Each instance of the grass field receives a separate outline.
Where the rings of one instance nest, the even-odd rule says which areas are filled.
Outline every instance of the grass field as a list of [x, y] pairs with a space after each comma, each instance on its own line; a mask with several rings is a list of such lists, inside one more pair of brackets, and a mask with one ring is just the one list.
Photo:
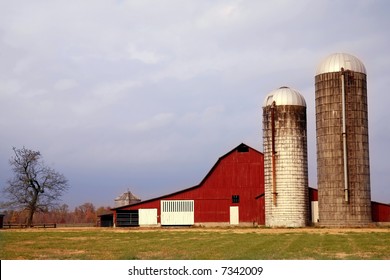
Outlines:
[[125, 259], [156, 260], [251, 260], [255, 259], [272, 260], [303, 260], [312, 259], [321, 260], [330, 259], [379, 260], [390, 260], [390, 228], [354, 229], [327, 229], [319, 228], [297, 229], [239, 228], [231, 228], [153, 229], [69, 228], [63, 229], [40, 229], [4, 230], [0, 231], [0, 260], [17, 260], [22, 259], [35, 260], [46, 259], [63, 260], [67, 259], [80, 260], [121, 260]]

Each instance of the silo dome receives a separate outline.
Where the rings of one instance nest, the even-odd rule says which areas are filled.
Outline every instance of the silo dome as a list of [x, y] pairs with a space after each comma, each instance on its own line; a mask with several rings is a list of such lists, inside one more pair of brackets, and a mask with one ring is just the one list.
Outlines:
[[366, 70], [364, 64], [356, 57], [350, 54], [342, 53], [334, 53], [325, 58], [318, 66], [316, 70], [316, 75], [319, 75], [325, 73], [337, 72], [341, 71], [341, 68], [345, 68], [343, 69], [361, 73], [366, 74]]
[[275, 101], [276, 105], [291, 105], [302, 106], [306, 107], [306, 103], [304, 97], [297, 91], [288, 87], [283, 86], [278, 89], [271, 91], [266, 97], [264, 101], [263, 106], [264, 107], [272, 105], [273, 101]]

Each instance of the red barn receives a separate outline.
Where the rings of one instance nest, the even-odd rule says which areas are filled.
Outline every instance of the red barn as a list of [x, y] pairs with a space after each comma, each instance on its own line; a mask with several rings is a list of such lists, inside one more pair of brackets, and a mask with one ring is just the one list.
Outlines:
[[244, 144], [241, 144], [220, 158], [201, 182], [196, 186], [156, 198], [125, 206], [114, 208], [114, 226], [163, 225], [198, 225], [213, 224], [256, 225], [265, 223], [264, 208], [264, 158], [262, 153]]

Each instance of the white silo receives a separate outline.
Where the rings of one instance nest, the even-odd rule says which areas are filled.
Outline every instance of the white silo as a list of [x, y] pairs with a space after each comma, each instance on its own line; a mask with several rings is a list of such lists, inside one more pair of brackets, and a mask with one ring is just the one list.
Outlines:
[[265, 99], [263, 106], [263, 132], [264, 154], [265, 182], [265, 218], [267, 226], [276, 227], [303, 227], [307, 225], [308, 221], [308, 176], [307, 153], [307, 133], [306, 110], [306, 103], [302, 95], [297, 91], [287, 87], [282, 87], [269, 93]]

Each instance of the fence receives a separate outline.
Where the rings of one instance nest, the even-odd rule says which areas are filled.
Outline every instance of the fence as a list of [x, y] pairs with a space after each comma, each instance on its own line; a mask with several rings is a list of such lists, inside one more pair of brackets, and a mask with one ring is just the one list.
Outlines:
[[57, 226], [57, 224], [55, 223], [45, 223], [43, 224], [36, 224], [29, 226], [26, 224], [3, 224], [3, 228], [10, 228], [8, 229], [15, 228], [56, 228]]

